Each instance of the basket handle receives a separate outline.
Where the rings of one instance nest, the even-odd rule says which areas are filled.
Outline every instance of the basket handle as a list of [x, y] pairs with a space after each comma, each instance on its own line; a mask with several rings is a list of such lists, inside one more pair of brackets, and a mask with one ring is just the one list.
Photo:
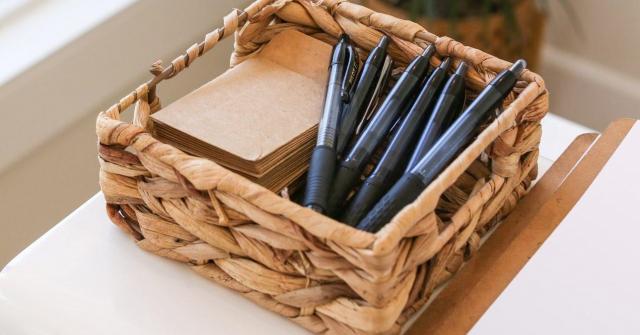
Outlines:
[[[205, 35], [204, 40], [189, 47], [185, 52], [174, 59], [171, 64], [164, 68], [151, 79], [144, 83], [106, 110], [105, 114], [109, 117], [116, 120], [120, 120], [120, 113], [128, 108], [133, 104], [140, 99], [145, 99], [148, 101], [154, 101], [155, 97], [155, 88], [161, 81], [171, 78], [186, 68], [198, 58], [213, 48], [218, 42], [234, 33], [240, 27], [244, 26], [246, 22], [257, 14], [266, 6], [276, 2], [276, 0], [257, 0], [243, 10], [235, 9], [224, 17], [223, 26], [217, 28]], [[158, 70], [158, 63], [154, 63], [154, 67]]]

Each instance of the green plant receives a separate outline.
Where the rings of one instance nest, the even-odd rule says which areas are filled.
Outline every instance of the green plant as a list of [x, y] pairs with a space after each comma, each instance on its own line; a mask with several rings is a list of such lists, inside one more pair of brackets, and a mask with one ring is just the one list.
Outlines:
[[438, 18], [457, 19], [472, 16], [485, 16], [493, 13], [511, 11], [519, 0], [386, 0], [387, 2], [405, 9], [415, 18], [422, 16], [430, 18]]
[[[455, 35], [457, 26], [459, 20], [469, 17], [480, 17], [486, 20], [492, 15], [497, 14], [502, 14], [508, 28], [510, 39], [519, 36], [519, 28], [515, 13], [515, 9], [522, 0], [383, 0], [393, 5], [402, 8], [408, 12], [413, 20], [423, 16], [429, 19], [446, 19], [449, 23], [449, 29], [453, 35]], [[582, 37], [582, 28], [573, 8], [571, 4], [568, 0], [557, 0], [567, 15], [573, 26], [577, 34]], [[540, 10], [544, 12], [548, 12], [550, 8], [548, 0], [537, 0], [536, 2]]]

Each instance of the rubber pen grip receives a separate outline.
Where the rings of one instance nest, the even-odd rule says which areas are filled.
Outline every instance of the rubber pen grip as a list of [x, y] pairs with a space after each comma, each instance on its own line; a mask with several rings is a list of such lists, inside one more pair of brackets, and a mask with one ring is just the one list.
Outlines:
[[351, 202], [341, 219], [342, 222], [351, 226], [356, 226], [358, 223], [376, 203], [384, 193], [385, 189], [385, 184], [383, 179], [379, 178], [370, 178], [372, 177], [366, 179]]
[[335, 168], [336, 160], [336, 154], [333, 148], [326, 146], [318, 146], [314, 148], [308, 173], [304, 205], [322, 213], [326, 212], [327, 206], [327, 200]]
[[374, 207], [357, 226], [358, 229], [374, 233], [381, 229], [385, 225], [402, 209], [407, 205], [414, 201], [418, 196], [426, 187], [418, 176], [410, 173], [405, 173], [391, 189]]
[[356, 168], [343, 164], [340, 165], [333, 181], [333, 187], [331, 191], [327, 209], [330, 216], [336, 216], [337, 213], [341, 206], [341, 203], [345, 201], [351, 191], [360, 180], [361, 172]]

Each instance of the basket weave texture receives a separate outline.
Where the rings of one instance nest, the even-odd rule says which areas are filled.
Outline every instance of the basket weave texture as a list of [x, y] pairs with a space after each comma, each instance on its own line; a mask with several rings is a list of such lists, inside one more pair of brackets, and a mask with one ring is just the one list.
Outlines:
[[[468, 93], [477, 92], [509, 63], [445, 37], [438, 37], [415, 23], [374, 12], [362, 6], [339, 0], [257, 0], [244, 10], [234, 10], [224, 18], [224, 26], [211, 32], [164, 68], [158, 62], [151, 67], [154, 77], [98, 116], [96, 129], [99, 141], [100, 185], [106, 199], [108, 215], [115, 224], [131, 236], [142, 249], [186, 264], [198, 273], [245, 296], [262, 306], [286, 317], [314, 333], [339, 334], [395, 334], [418, 309], [426, 303], [436, 288], [450, 277], [480, 246], [481, 239], [499, 219], [511, 210], [536, 176], [538, 152], [541, 130], [540, 121], [548, 110], [548, 96], [541, 76], [526, 70], [504, 105], [504, 110], [450, 166], [410, 205], [397, 214], [388, 225], [375, 234], [360, 231], [302, 207], [206, 159], [191, 156], [154, 138], [148, 116], [161, 108], [156, 89], [157, 84], [176, 75], [225, 37], [235, 34], [235, 49], [231, 57], [232, 66], [249, 57], [280, 31], [294, 29], [332, 44], [341, 33], [348, 33], [363, 55], [375, 45], [383, 32], [391, 37], [390, 53], [399, 66], [403, 66], [430, 44], [436, 44], [438, 55], [466, 61], [471, 68], [467, 76]], [[133, 122], [120, 120], [120, 114], [132, 105], [134, 110]], [[432, 57], [433, 66], [439, 64], [439, 57]]]

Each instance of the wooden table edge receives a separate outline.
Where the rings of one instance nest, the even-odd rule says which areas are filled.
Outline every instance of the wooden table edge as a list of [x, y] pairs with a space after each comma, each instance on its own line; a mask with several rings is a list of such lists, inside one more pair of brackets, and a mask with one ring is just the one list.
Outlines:
[[452, 278], [448, 284], [407, 330], [406, 334], [467, 334], [475, 324], [513, 279], [578, 201], [617, 148], [636, 121], [632, 119], [621, 119], [612, 123], [599, 138], [597, 134], [584, 134], [577, 137], [503, 223], [496, 230], [472, 259]]

